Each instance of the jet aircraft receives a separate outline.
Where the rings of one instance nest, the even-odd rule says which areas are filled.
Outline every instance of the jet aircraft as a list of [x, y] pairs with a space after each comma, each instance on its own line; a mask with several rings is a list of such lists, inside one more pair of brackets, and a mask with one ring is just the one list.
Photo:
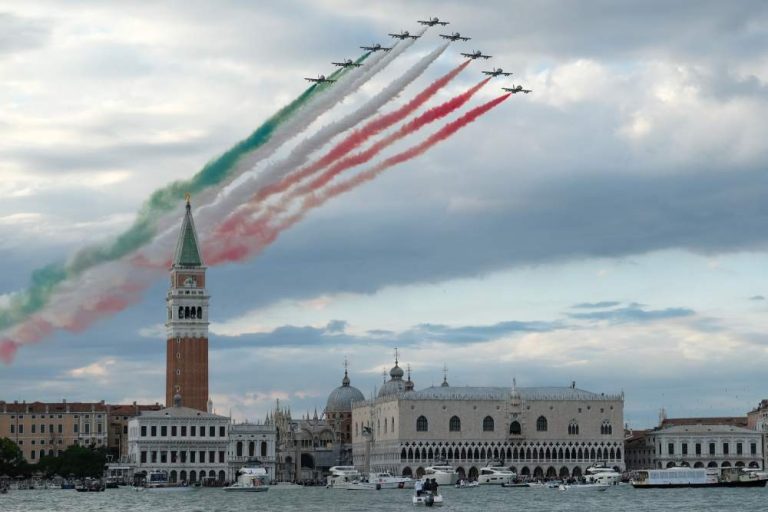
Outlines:
[[398, 34], [390, 33], [389, 35], [394, 38], [404, 40], [409, 38], [414, 40], [419, 38], [421, 36], [419, 35], [412, 35], [407, 31], [402, 31], [402, 32]]
[[491, 71], [481, 71], [485, 74], [490, 76], [497, 77], [501, 75], [507, 76], [511, 76], [513, 73], [509, 72], [504, 72], [502, 68], [496, 68]]
[[383, 51], [387, 52], [391, 50], [391, 47], [387, 48], [388, 47], [382, 47], [382, 45], [378, 43], [375, 44], [371, 46], [361, 46], [360, 48], [367, 51], [374, 52], [379, 51]]
[[316, 78], [306, 78], [304, 79], [311, 82], [320, 83], [331, 83], [335, 82], [335, 80], [326, 78], [325, 76], [321, 74]]
[[433, 17], [427, 20], [418, 20], [418, 23], [424, 25], [432, 27], [433, 26], [438, 25], [445, 26], [450, 23], [448, 22], [439, 20], [439, 18], [437, 17]]
[[341, 62], [332, 62], [332, 64], [336, 66], [345, 68], [354, 67], [358, 67], [362, 66], [362, 64], [353, 62], [351, 59], [347, 59]]
[[483, 53], [482, 52], [478, 50], [477, 50], [470, 53], [461, 53], [461, 55], [469, 58], [474, 60], [480, 58], [484, 59], [488, 59], [492, 57], [493, 56], [481, 54]]
[[463, 41], [467, 41], [471, 39], [470, 37], [466, 37], [462, 36], [459, 32], [453, 32], [455, 33], [449, 35], [447, 34], [440, 34], [440, 37], [452, 41], [462, 40]]
[[533, 91], [529, 89], [525, 89], [520, 85], [516, 86], [514, 86], [510, 88], [502, 87], [502, 90], [506, 91], [512, 94], [520, 93], [521, 92], [527, 94]]

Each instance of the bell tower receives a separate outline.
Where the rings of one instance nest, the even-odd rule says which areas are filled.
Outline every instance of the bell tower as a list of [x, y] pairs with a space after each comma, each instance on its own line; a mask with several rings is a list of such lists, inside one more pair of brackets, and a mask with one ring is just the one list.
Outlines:
[[167, 294], [167, 319], [166, 324], [167, 342], [166, 389], [166, 406], [170, 407], [174, 403], [174, 396], [181, 395], [181, 405], [206, 412], [209, 398], [208, 389], [208, 313], [209, 297], [205, 287], [206, 269], [202, 259], [192, 215], [189, 195], [186, 195], [186, 208], [170, 271], [170, 288]]

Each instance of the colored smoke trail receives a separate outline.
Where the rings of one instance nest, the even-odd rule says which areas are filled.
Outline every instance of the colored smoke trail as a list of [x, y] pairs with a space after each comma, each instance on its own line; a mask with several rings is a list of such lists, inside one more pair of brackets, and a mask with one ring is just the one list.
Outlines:
[[[318, 189], [325, 185], [338, 175], [346, 170], [369, 161], [384, 149], [399, 140], [417, 131], [425, 126], [446, 116], [465, 105], [491, 78], [489, 77], [462, 93], [437, 106], [428, 110], [404, 125], [395, 132], [376, 142], [368, 149], [345, 157], [339, 160], [324, 172], [310, 182], [297, 187], [281, 200], [284, 209], [292, 199]], [[262, 204], [263, 199], [260, 194], [251, 200], [247, 208], [240, 208], [233, 213], [219, 226], [214, 235], [214, 240], [219, 240], [227, 235], [240, 232], [251, 220], [252, 213]], [[298, 172], [290, 175], [283, 179], [274, 190], [280, 191], [288, 188], [299, 181], [300, 177], [306, 176], [303, 169]], [[276, 211], [273, 207], [272, 211], [273, 215]]]
[[[91, 267], [122, 258], [153, 240], [161, 216], [175, 207], [185, 192], [197, 193], [232, 179], [231, 174], [243, 156], [265, 144], [273, 135], [278, 128], [303, 108], [323, 88], [314, 83], [298, 97], [267, 120], [249, 136], [203, 167], [193, 178], [174, 182], [154, 192], [142, 206], [131, 226], [112, 241], [84, 248], [79, 251], [65, 264], [54, 263], [33, 271], [28, 289], [12, 295], [9, 306], [0, 310], [0, 331], [17, 323], [45, 306], [54, 290], [63, 282], [73, 278]], [[348, 71], [345, 67], [333, 72], [329, 78], [340, 78]], [[367, 59], [371, 52], [367, 52], [355, 61], [361, 63]]]
[[[423, 73], [447, 48], [449, 44], [444, 44], [422, 58], [398, 78], [389, 84], [381, 91], [352, 112], [342, 118], [324, 126], [311, 136], [302, 141], [285, 159], [269, 166], [232, 190], [215, 205], [205, 211], [204, 221], [198, 224], [213, 229], [213, 225], [204, 223], [212, 215], [218, 221], [240, 206], [247, 203], [250, 196], [279, 179], [285, 174], [306, 163], [312, 153], [331, 141], [334, 137], [350, 129], [371, 116], [400, 93]], [[405, 43], [400, 50], [408, 47]]]
[[[395, 124], [414, 112], [445, 86], [470, 64], [471, 60], [466, 61], [436, 80], [407, 103], [394, 111], [379, 116], [373, 119], [360, 128], [356, 129], [320, 158], [311, 164], [297, 171], [293, 172], [278, 182], [264, 187], [247, 203], [251, 206], [244, 213], [254, 211], [260, 203], [270, 196], [283, 191], [319, 170], [329, 165], [365, 142], [371, 137]], [[225, 224], [219, 227], [223, 233], [232, 228]]]
[[455, 120], [449, 123], [420, 143], [402, 152], [395, 155], [341, 183], [307, 194], [298, 212], [273, 225], [273, 216], [268, 213], [259, 216], [235, 237], [221, 240], [207, 245], [206, 261], [213, 266], [229, 262], [241, 261], [259, 252], [276, 239], [280, 233], [298, 222], [311, 210], [365, 182], [370, 181], [389, 168], [419, 156], [440, 142], [448, 138], [506, 100], [512, 94], [505, 94], [470, 110]]

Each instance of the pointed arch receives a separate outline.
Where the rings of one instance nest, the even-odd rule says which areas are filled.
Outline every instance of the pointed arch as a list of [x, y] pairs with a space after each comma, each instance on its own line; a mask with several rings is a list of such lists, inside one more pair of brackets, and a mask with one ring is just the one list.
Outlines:
[[548, 430], [548, 422], [546, 418], [542, 414], [537, 420], [537, 431], [542, 432], [544, 432]]
[[486, 416], [483, 420], [482, 426], [482, 430], [485, 432], [493, 432], [494, 430], [495, 425], [494, 420], [491, 416]]
[[521, 435], [521, 424], [517, 421], [513, 421], [510, 425], [509, 431], [510, 435]]

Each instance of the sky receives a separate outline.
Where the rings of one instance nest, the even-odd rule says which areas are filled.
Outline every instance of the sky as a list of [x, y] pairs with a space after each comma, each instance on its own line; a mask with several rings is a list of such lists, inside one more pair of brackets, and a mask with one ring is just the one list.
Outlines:
[[[490, 82], [469, 102], [468, 109], [499, 96], [501, 86], [523, 84], [534, 92], [516, 95], [431, 150], [318, 207], [248, 261], [209, 267], [207, 285], [211, 298], [210, 387], [216, 411], [241, 419], [261, 420], [279, 398], [296, 415], [322, 411], [328, 394], [341, 382], [346, 357], [353, 385], [370, 396], [393, 364], [395, 346], [418, 388], [441, 383], [445, 367], [450, 385], [576, 386], [589, 391], [625, 394], [625, 421], [635, 428], [654, 426], [663, 407], [669, 416], [743, 415], [767, 395], [762, 383], [768, 359], [768, 236], [768, 138], [768, 5], [759, 1], [644, 1], [314, 1], [0, 2], [0, 307], [28, 286], [33, 269], [70, 258], [80, 248], [112, 239], [127, 228], [153, 190], [192, 175], [305, 90], [304, 78], [333, 72], [330, 61], [361, 56], [360, 45], [391, 42], [388, 32], [420, 29], [415, 20], [439, 15], [472, 41], [453, 43], [425, 72], [379, 112], [392, 111], [463, 60], [459, 53], [480, 48], [494, 59], [473, 63], [426, 105], [433, 106], [479, 82], [482, 68], [501, 67], [515, 75]], [[166, 276], [159, 276], [134, 305], [79, 332], [62, 331], [19, 350], [13, 363], [0, 366], [3, 400], [164, 401]], [[432, 28], [408, 51], [279, 151], [268, 162], [281, 162], [302, 138], [365, 102], [442, 43]], [[184, 210], [179, 198], [178, 226]]]

